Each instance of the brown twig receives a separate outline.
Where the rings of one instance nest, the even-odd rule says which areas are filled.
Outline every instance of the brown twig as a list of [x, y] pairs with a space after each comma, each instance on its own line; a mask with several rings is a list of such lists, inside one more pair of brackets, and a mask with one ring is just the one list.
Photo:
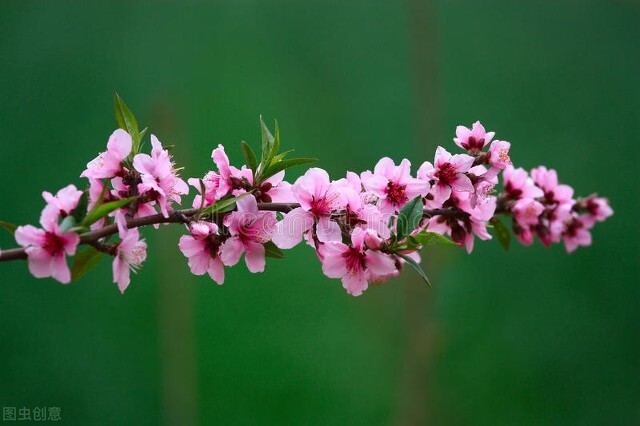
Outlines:
[[[161, 213], [138, 218], [127, 219], [127, 226], [129, 229], [158, 224], [173, 223], [188, 223], [191, 219], [198, 211], [198, 209], [185, 209], [171, 211], [168, 217], [164, 217]], [[104, 237], [118, 233], [118, 229], [116, 224], [112, 224], [101, 228], [80, 234], [80, 244], [92, 244]], [[261, 210], [282, 212], [286, 213], [299, 206], [299, 204], [289, 203], [259, 203], [257, 207]], [[17, 248], [13, 249], [3, 250], [0, 253], [0, 262], [24, 259], [28, 258], [24, 248]], [[214, 213], [210, 218], [214, 220], [220, 219], [230, 212]]]

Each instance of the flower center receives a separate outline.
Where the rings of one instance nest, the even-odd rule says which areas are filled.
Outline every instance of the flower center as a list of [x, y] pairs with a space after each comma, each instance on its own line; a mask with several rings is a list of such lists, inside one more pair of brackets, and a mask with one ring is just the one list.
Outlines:
[[398, 185], [393, 182], [389, 182], [387, 186], [386, 194], [387, 192], [387, 198], [391, 203], [395, 205], [399, 205], [403, 204], [408, 200], [405, 191], [405, 186]]
[[364, 254], [354, 247], [350, 247], [348, 251], [343, 254], [345, 258], [347, 269], [350, 274], [355, 274], [360, 272], [364, 270], [366, 266], [365, 261]]
[[462, 143], [463, 148], [472, 151], [479, 151], [483, 149], [485, 143], [485, 139], [483, 138], [476, 140], [475, 136], [470, 136], [467, 141]]
[[438, 180], [444, 183], [449, 184], [455, 180], [457, 173], [456, 168], [450, 163], [443, 163], [439, 168], [435, 175]]
[[59, 236], [55, 234], [50, 232], [46, 232], [45, 237], [45, 242], [43, 247], [50, 255], [54, 255], [62, 251], [64, 247], [64, 242]]

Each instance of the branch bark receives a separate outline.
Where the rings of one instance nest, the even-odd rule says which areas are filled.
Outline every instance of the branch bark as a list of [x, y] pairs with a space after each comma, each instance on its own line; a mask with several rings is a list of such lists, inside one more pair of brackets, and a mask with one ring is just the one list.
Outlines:
[[[198, 209], [184, 209], [172, 211], [167, 218], [160, 213], [139, 218], [127, 219], [127, 226], [129, 229], [142, 227], [150, 225], [174, 223], [188, 223], [191, 219], [198, 211]], [[99, 240], [107, 236], [118, 233], [118, 229], [116, 224], [111, 224], [101, 228], [80, 234], [80, 244], [94, 244]], [[287, 213], [301, 205], [295, 203], [258, 203], [258, 209], [265, 211], [273, 211]], [[24, 248], [14, 248], [0, 251], [0, 262], [18, 260], [28, 258]], [[458, 209], [434, 209], [434, 210], [424, 210], [424, 217], [430, 217], [436, 215], [451, 215], [455, 216], [459, 215]], [[214, 213], [210, 218], [217, 221], [222, 219], [228, 212], [222, 213]]]
[[[169, 217], [165, 217], [161, 214], [156, 214], [138, 218], [127, 219], [127, 226], [129, 229], [158, 224], [175, 223], [188, 223], [193, 216], [198, 212], [198, 209], [183, 209], [170, 212]], [[116, 223], [101, 228], [80, 234], [80, 244], [90, 244], [94, 243], [100, 239], [118, 232]], [[276, 211], [286, 213], [299, 206], [299, 204], [291, 203], [258, 203], [258, 209], [268, 211]], [[14, 248], [16, 249], [2, 250], [0, 253], [0, 262], [18, 260], [28, 258], [24, 248]], [[213, 219], [221, 219], [229, 212], [213, 214]]]

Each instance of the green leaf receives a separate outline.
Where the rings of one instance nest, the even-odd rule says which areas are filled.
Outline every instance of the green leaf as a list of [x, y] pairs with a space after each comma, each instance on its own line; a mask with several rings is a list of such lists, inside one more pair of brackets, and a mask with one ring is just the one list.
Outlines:
[[11, 234], [13, 235], [18, 226], [14, 224], [3, 221], [0, 221], [0, 227], [1, 227]]
[[269, 158], [270, 158], [270, 160], [269, 167], [273, 162], [273, 158], [277, 155], [280, 148], [280, 133], [279, 129], [278, 122], [279, 121], [275, 120], [275, 134], [274, 139]]
[[137, 198], [138, 197], [129, 197], [129, 198], [108, 202], [103, 204], [89, 212], [82, 222], [82, 226], [89, 226], [108, 214], [117, 209], [125, 206]]
[[296, 151], [293, 149], [291, 149], [276, 155], [273, 159], [272, 163], [276, 163], [284, 159], [289, 153]]
[[298, 158], [294, 159], [283, 160], [276, 163], [267, 168], [262, 177], [266, 179], [272, 176], [281, 171], [298, 165], [307, 164], [313, 163], [318, 161], [318, 159], [312, 158]]
[[491, 223], [494, 225], [493, 228], [494, 233], [499, 242], [505, 251], [508, 251], [511, 243], [512, 236], [509, 230], [502, 222], [499, 218], [495, 217], [491, 219]]
[[239, 196], [223, 199], [217, 201], [212, 205], [206, 208], [204, 212], [206, 214], [220, 213], [233, 210], [235, 207], [236, 201], [250, 194], [251, 193], [244, 193]]
[[247, 165], [251, 168], [254, 173], [254, 176], [257, 171], [258, 164], [257, 159], [254, 152], [250, 146], [250, 145], [243, 141], [242, 140], [241, 144], [244, 155], [247, 162]]
[[96, 266], [102, 258], [103, 253], [90, 246], [78, 251], [74, 257], [74, 260], [71, 271], [72, 281], [76, 281]]
[[397, 225], [397, 234], [399, 241], [412, 232], [419, 224], [423, 214], [423, 205], [421, 196], [417, 196], [405, 204], [398, 214]]
[[88, 203], [88, 194], [86, 190], [81, 196], [78, 203], [77, 207], [74, 209], [73, 214], [76, 223], [81, 223], [87, 213]]
[[286, 258], [284, 254], [272, 241], [268, 241], [268, 242], [264, 244], [265, 250], [265, 256], [268, 257], [280, 259]]
[[402, 258], [418, 272], [421, 277], [429, 286], [429, 287], [433, 287], [432, 286], [426, 274], [423, 270], [420, 265], [411, 258], [403, 254], [397, 254]]
[[60, 224], [60, 230], [63, 232], [69, 232], [76, 226], [76, 222], [74, 217], [72, 216], [66, 216]]
[[269, 166], [268, 159], [270, 153], [272, 149], [274, 141], [274, 137], [265, 123], [262, 116], [260, 114], [260, 119], [262, 138], [262, 153], [261, 162], [265, 168]]
[[139, 152], [140, 142], [142, 136], [146, 131], [146, 129], [140, 134], [137, 120], [131, 111], [117, 93], [115, 93], [114, 100], [114, 106], [115, 116], [118, 127], [126, 131], [131, 135], [133, 142], [132, 154]]
[[414, 236], [413, 237], [420, 245], [424, 246], [440, 244], [454, 246], [458, 246], [458, 244], [448, 238], [444, 235], [433, 232], [422, 231]]

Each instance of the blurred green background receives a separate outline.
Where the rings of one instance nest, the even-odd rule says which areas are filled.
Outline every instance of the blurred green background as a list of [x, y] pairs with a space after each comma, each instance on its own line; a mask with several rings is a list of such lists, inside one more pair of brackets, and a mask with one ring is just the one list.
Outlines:
[[[59, 406], [64, 424], [442, 424], [447, 425], [640, 424], [640, 339], [637, 159], [640, 136], [640, 7], [633, 1], [578, 2], [446, 1], [406, 1], [255, 2], [0, 2], [0, 219], [16, 223], [36, 223], [42, 206], [41, 190], [54, 191], [71, 182], [80, 185], [79, 173], [104, 145], [113, 129], [112, 96], [117, 89], [136, 114], [166, 144], [177, 144], [173, 154], [187, 176], [200, 176], [211, 167], [211, 148], [223, 142], [234, 163], [242, 163], [238, 141], [259, 142], [258, 114], [279, 119], [284, 145], [304, 156], [318, 157], [333, 177], [373, 167], [379, 157], [410, 158], [415, 166], [432, 157], [438, 143], [452, 150], [455, 125], [480, 120], [501, 139], [511, 140], [513, 162], [527, 168], [542, 164], [558, 169], [562, 179], [584, 196], [596, 191], [609, 197], [617, 215], [594, 230], [594, 245], [568, 256], [562, 247], [515, 247], [505, 254], [495, 241], [478, 243], [472, 256], [449, 248], [429, 248], [422, 257], [436, 287], [427, 290], [411, 271], [355, 299], [345, 294], [339, 282], [324, 277], [313, 253], [303, 246], [289, 252], [287, 261], [268, 261], [266, 274], [250, 275], [242, 265], [228, 270], [224, 286], [191, 274], [175, 243], [181, 231], [173, 226], [145, 233], [150, 243], [149, 260], [123, 297], [112, 282], [109, 261], [73, 286], [31, 278], [23, 261], [1, 264], [0, 406]], [[16, 245], [8, 234], [1, 234], [0, 247]], [[292, 182], [302, 171], [295, 170], [287, 176]]]

